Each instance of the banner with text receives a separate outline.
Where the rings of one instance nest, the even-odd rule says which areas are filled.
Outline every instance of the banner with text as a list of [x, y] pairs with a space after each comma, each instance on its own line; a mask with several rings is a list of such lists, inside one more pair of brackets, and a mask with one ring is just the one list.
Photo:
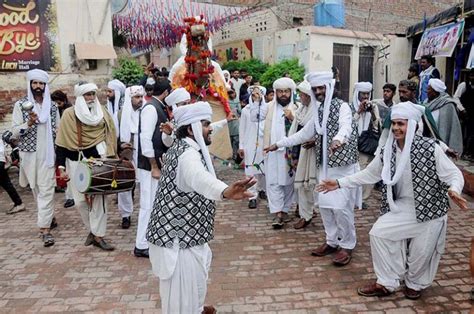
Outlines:
[[31, 69], [37, 68], [49, 71], [60, 71], [59, 48], [57, 45], [57, 28], [56, 7], [51, 0], [3, 0], [0, 4], [0, 71], [27, 71]]
[[464, 28], [464, 20], [456, 23], [452, 23], [429, 29], [425, 30], [423, 34], [419, 45], [416, 54], [415, 59], [418, 60], [425, 55], [430, 55], [434, 57], [451, 57], [451, 56], [462, 33]]

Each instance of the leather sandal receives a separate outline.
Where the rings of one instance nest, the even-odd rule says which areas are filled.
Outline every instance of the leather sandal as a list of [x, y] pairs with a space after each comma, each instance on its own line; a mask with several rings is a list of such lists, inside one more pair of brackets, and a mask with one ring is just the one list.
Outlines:
[[384, 286], [380, 285], [375, 282], [372, 283], [367, 285], [363, 287], [358, 288], [357, 291], [358, 294], [365, 297], [382, 297], [390, 295], [393, 292], [391, 292], [386, 288]]
[[42, 235], [42, 239], [44, 243], [44, 247], [49, 247], [55, 244], [55, 240], [51, 233], [45, 233], [43, 234]]

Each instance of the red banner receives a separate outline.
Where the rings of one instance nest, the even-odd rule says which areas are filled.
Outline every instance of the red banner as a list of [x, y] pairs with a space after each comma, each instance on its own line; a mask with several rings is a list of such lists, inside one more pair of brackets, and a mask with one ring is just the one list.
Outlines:
[[48, 0], [4, 0], [0, 5], [0, 71], [27, 71], [31, 69], [37, 68], [49, 71], [58, 71], [60, 66], [59, 57], [59, 47], [57, 47], [56, 38], [57, 21], [56, 16], [56, 7]]

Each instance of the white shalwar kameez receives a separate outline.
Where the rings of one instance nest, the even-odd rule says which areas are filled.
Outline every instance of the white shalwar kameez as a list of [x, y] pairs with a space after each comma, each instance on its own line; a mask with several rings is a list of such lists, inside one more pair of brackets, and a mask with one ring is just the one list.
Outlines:
[[[377, 277], [377, 283], [384, 286], [390, 291], [396, 290], [400, 285], [400, 281], [404, 280], [406, 287], [419, 291], [430, 286], [436, 274], [440, 258], [444, 251], [447, 222], [447, 214], [442, 217], [421, 223], [417, 222], [415, 208], [411, 166], [411, 162], [408, 162], [399, 181], [393, 186], [394, 200], [389, 212], [379, 217], [369, 233], [374, 270]], [[460, 171], [445, 154], [439, 145], [435, 145], [436, 172], [441, 181], [447, 183], [450, 187], [449, 189], [461, 194], [464, 183], [463, 177]], [[372, 184], [381, 180], [382, 162], [379, 154], [365, 169], [357, 174], [338, 180], [341, 188], [355, 187], [364, 184]], [[396, 165], [398, 166], [401, 153], [397, 146]]]
[[[28, 152], [20, 151], [20, 165], [19, 180], [20, 186], [25, 187], [29, 185], [32, 190], [38, 209], [37, 224], [39, 228], [50, 228], [51, 223], [54, 215], [54, 197], [56, 181], [55, 178], [55, 166], [48, 167], [47, 162], [47, 143], [46, 139], [48, 135], [47, 126], [45, 122], [36, 124], [37, 129], [36, 144], [36, 152]], [[13, 113], [13, 136], [18, 137], [20, 131], [28, 129], [28, 123], [23, 121], [22, 111], [19, 105], [15, 105]], [[59, 124], [59, 112], [56, 110], [56, 120]], [[35, 106], [41, 106], [41, 104], [36, 103]], [[54, 151], [49, 153], [54, 154]]]
[[[249, 199], [256, 199], [259, 191], [265, 191], [265, 176], [263, 172], [264, 165], [263, 164], [263, 131], [265, 120], [257, 122], [257, 118], [252, 119], [251, 114], [250, 106], [248, 105], [242, 109], [239, 124], [239, 149], [245, 150], [244, 151], [245, 174], [248, 176], [253, 176], [257, 179], [257, 183], [249, 189], [254, 195]], [[262, 168], [258, 169], [253, 164], [259, 165]]]
[[[141, 250], [148, 249], [148, 243], [146, 240], [146, 232], [156, 192], [158, 188], [159, 179], [152, 178], [151, 171], [143, 169], [138, 169], [140, 186], [140, 207], [137, 228], [136, 242], [135, 247]], [[158, 119], [157, 112], [153, 106], [149, 105], [144, 107], [141, 112], [141, 127], [140, 142], [142, 155], [148, 158], [154, 158], [155, 154], [152, 141], [153, 135]]]
[[[269, 209], [271, 214], [281, 212], [288, 213], [291, 206], [294, 200], [294, 173], [291, 177], [288, 172], [288, 165], [286, 157], [286, 148], [283, 147], [273, 152], [269, 152], [265, 157], [266, 190]], [[274, 143], [279, 141], [285, 137], [285, 117], [283, 107], [275, 102], [272, 120], [270, 139], [270, 143]]]
[[[360, 190], [355, 188], [342, 188], [337, 190], [329, 192], [325, 194], [321, 193], [317, 193], [317, 200], [323, 222], [326, 235], [326, 243], [332, 247], [340, 247], [346, 249], [353, 249], [356, 244], [356, 235], [354, 221], [354, 207]], [[308, 123], [297, 133], [276, 143], [278, 147], [291, 147], [309, 141], [317, 136], [315, 128], [316, 120], [312, 122]], [[352, 131], [352, 114], [348, 105], [345, 103], [340, 107], [339, 122], [339, 130], [332, 140], [337, 140], [343, 144], [349, 139]], [[350, 165], [330, 168], [327, 169], [327, 177], [324, 177], [323, 169], [322, 165], [318, 165], [319, 169], [318, 178], [319, 182], [325, 178], [337, 179], [354, 174], [358, 171], [358, 163]], [[318, 113], [318, 106], [314, 111]]]
[[[208, 274], [212, 258], [212, 253], [208, 243], [184, 249], [179, 248], [178, 238], [175, 239], [173, 248], [160, 247], [149, 242], [149, 254], [153, 272], [160, 280], [160, 294], [163, 314], [200, 314], [203, 310], [207, 287]], [[176, 182], [179, 189], [184, 192], [196, 192], [211, 200], [221, 200], [222, 193], [227, 186], [224, 182], [220, 181], [206, 169], [201, 160], [200, 148], [198, 144], [189, 138], [183, 139], [191, 146], [178, 159]]]

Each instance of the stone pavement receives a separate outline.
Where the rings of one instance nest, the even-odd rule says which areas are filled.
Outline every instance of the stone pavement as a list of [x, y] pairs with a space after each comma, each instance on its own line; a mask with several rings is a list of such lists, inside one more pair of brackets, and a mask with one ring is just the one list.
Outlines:
[[[264, 312], [269, 313], [328, 313], [351, 312], [394, 313], [434, 312], [456, 312], [469, 313], [473, 304], [468, 300], [472, 284], [469, 271], [469, 253], [470, 241], [474, 234], [473, 204], [470, 198], [470, 211], [450, 210], [446, 248], [433, 286], [426, 290], [422, 298], [416, 301], [404, 299], [402, 292], [381, 299], [359, 297], [355, 289], [374, 278], [367, 233], [377, 216], [379, 195], [374, 193], [368, 210], [355, 212], [358, 240], [352, 263], [344, 268], [335, 268], [328, 257], [318, 258], [310, 256], [309, 251], [324, 240], [321, 218], [316, 217], [306, 230], [298, 231], [288, 226], [282, 231], [271, 230], [271, 218], [263, 201], [256, 210], [247, 209], [246, 202], [226, 201], [219, 203], [216, 216], [215, 238], [211, 243], [213, 257], [206, 303], [215, 305], [220, 313]], [[4, 214], [11, 201], [4, 191], [0, 190], [0, 312], [10, 313], [45, 312], [132, 312], [160, 313], [158, 280], [152, 275], [149, 260], [136, 258], [132, 255], [138, 211], [134, 211], [131, 230], [123, 230], [119, 227], [121, 219], [112, 199], [109, 214], [107, 238], [118, 248], [113, 252], [104, 252], [91, 246], [86, 248], [83, 243], [87, 234], [75, 208], [62, 208], [64, 194], [56, 194], [57, 217], [59, 226], [54, 232], [57, 242], [53, 247], [44, 248], [38, 236], [36, 213], [29, 190], [18, 188], [28, 207], [27, 211], [11, 216]], [[227, 182], [243, 175], [241, 171], [218, 167], [218, 175]], [[17, 171], [10, 171], [11, 175], [17, 185]]]

